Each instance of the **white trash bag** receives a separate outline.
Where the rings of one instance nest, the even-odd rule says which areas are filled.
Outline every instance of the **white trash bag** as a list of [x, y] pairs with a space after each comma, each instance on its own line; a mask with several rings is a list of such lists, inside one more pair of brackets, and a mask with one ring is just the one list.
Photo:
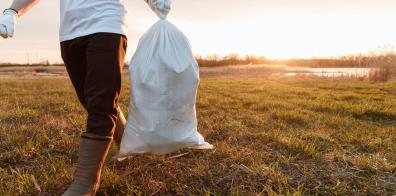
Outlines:
[[183, 148], [212, 149], [214, 147], [206, 142], [201, 134], [197, 130], [197, 123], [195, 106], [197, 89], [199, 81], [199, 67], [193, 55], [189, 41], [181, 31], [163, 17], [157, 14], [162, 19], [157, 22], [144, 34], [140, 40], [136, 51], [129, 66], [129, 74], [131, 85], [131, 99], [127, 125], [123, 137], [121, 144], [119, 157], [136, 154], [150, 153], [157, 154], [165, 154], [173, 152]]

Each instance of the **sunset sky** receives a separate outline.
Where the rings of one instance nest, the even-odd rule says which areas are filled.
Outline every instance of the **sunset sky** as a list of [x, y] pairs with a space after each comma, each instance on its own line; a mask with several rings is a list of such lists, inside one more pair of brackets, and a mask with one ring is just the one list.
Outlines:
[[[173, 0], [173, 9], [168, 18], [179, 27], [190, 39], [195, 54], [207, 55], [215, 53], [221, 55], [231, 53], [263, 55], [274, 58], [303, 58], [344, 55], [362, 53], [367, 53], [385, 45], [396, 46], [396, 0], [391, 0]], [[48, 58], [52, 62], [61, 62], [59, 50], [58, 36], [59, 20], [59, 0], [41, 0], [38, 6], [22, 17], [18, 25], [15, 40], [0, 40], [0, 62], [11, 62], [26, 63], [28, 58], [34, 63]], [[127, 61], [131, 56], [136, 47], [139, 37], [158, 19], [142, 0], [126, 0], [129, 10], [128, 18], [129, 30], [129, 47]], [[11, 4], [12, 0], [0, 0], [0, 9], [6, 8]]]

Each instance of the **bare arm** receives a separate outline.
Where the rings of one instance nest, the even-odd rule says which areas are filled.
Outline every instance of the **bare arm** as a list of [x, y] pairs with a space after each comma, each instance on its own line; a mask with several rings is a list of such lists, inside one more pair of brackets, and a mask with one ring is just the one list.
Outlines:
[[10, 8], [4, 10], [2, 14], [0, 14], [0, 37], [5, 38], [5, 39], [13, 37], [15, 32], [16, 25], [19, 17], [26, 13], [29, 9], [39, 2], [39, 0], [14, 0]]
[[40, 1], [38, 0], [14, 0], [10, 8], [15, 10], [18, 11], [18, 16], [22, 16], [24, 14], [37, 3]]

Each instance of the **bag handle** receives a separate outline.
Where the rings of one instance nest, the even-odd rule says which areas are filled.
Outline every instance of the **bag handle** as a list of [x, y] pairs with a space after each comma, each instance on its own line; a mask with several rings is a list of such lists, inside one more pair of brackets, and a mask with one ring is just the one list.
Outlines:
[[156, 14], [160, 19], [164, 20], [168, 17], [167, 16], [171, 9], [172, 0], [145, 0], [148, 4], [149, 6]]

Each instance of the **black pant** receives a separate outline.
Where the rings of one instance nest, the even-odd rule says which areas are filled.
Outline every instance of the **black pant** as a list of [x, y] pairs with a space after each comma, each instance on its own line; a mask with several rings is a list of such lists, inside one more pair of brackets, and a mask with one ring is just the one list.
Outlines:
[[88, 113], [87, 127], [86, 132], [102, 136], [111, 136], [113, 135], [118, 114], [118, 100], [120, 95], [121, 83], [121, 72], [125, 56], [127, 44], [127, 40], [125, 36], [111, 33], [98, 33], [90, 35], [76, 38], [72, 40], [61, 42], [61, 54], [72, 83], [76, 91], [78, 98]]

